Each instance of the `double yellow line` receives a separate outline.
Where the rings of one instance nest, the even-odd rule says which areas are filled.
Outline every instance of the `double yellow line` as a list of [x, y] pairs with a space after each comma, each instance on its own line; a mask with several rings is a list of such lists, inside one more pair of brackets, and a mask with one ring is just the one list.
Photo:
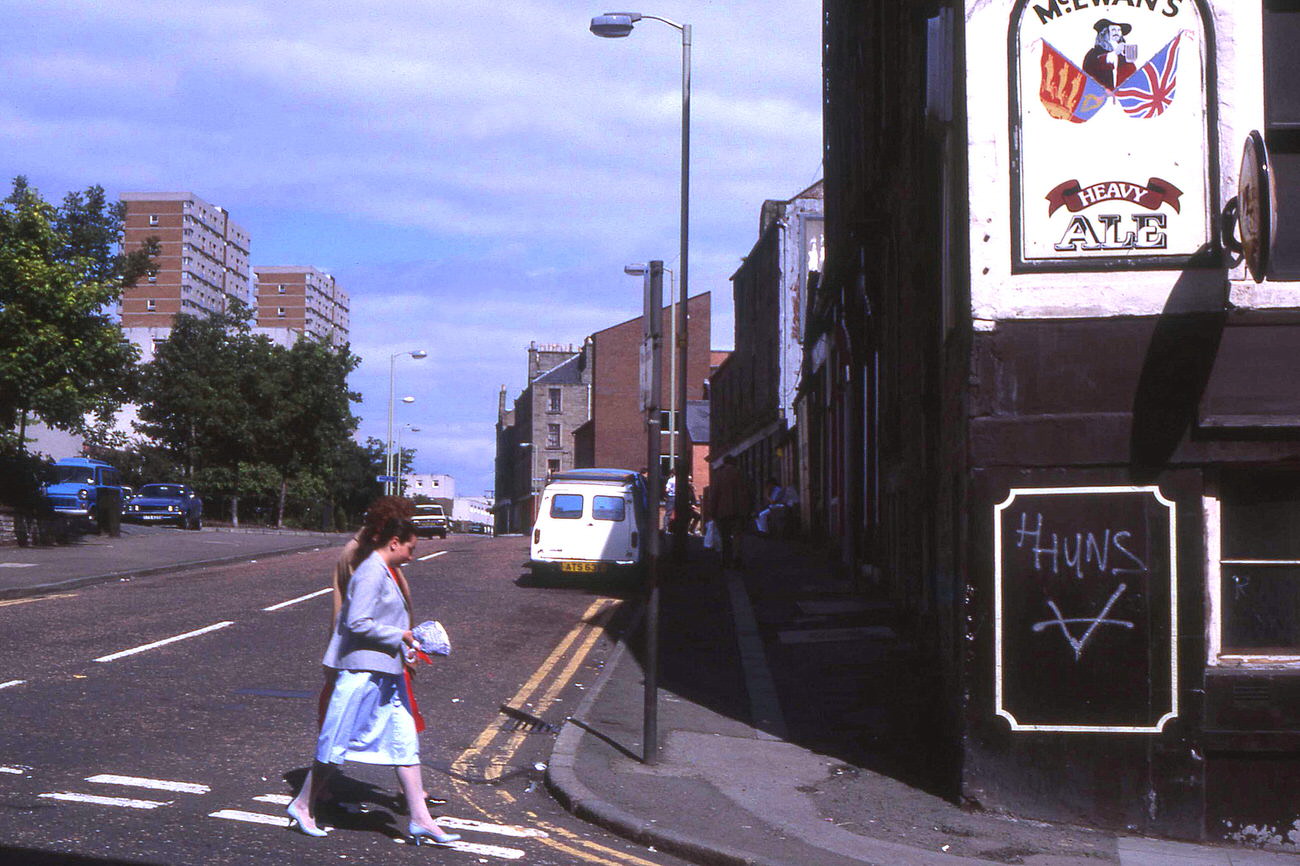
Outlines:
[[[540, 717], [549, 709], [586, 660], [617, 607], [615, 599], [601, 598], [592, 603], [573, 627], [510, 700], [510, 705]], [[516, 803], [515, 798], [501, 787], [489, 788], [501, 803], [485, 804], [476, 799], [485, 790], [476, 788], [467, 780], [481, 773], [485, 780], [499, 780], [525, 741], [528, 731], [517, 730], [498, 740], [502, 732], [500, 722], [492, 721], [452, 763], [452, 783], [464, 801], [490, 821], [508, 823], [511, 818], [495, 813], [497, 807]], [[610, 866], [659, 866], [652, 862], [593, 842], [561, 828], [545, 824], [540, 825], [553, 835], [536, 839], [549, 847], [585, 862]]]

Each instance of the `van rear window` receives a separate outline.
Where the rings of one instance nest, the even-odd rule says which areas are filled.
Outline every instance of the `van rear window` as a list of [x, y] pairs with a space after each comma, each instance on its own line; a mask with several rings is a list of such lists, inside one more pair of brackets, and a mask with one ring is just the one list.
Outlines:
[[551, 501], [550, 516], [557, 519], [580, 519], [583, 511], [583, 496], [579, 494], [556, 494]]
[[595, 495], [593, 501], [592, 513], [595, 520], [620, 521], [625, 520], [625, 502], [622, 497]]

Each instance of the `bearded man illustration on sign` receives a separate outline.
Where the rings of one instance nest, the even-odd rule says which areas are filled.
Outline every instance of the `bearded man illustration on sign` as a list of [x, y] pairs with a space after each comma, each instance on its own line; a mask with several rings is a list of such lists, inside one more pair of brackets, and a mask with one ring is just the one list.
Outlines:
[[1101, 19], [1093, 25], [1097, 34], [1095, 47], [1086, 54], [1082, 67], [1083, 71], [1109, 90], [1113, 90], [1138, 70], [1132, 61], [1136, 56], [1136, 46], [1129, 46], [1125, 38], [1132, 28], [1131, 24]]

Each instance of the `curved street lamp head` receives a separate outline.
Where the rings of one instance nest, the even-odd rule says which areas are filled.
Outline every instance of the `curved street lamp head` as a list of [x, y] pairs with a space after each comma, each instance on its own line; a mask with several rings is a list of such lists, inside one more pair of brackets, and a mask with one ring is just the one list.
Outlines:
[[633, 264], [629, 264], [624, 267], [624, 273], [633, 276], [643, 276], [648, 273], [648, 265], [641, 263], [635, 263]]
[[424, 350], [415, 350], [410, 353], [411, 357], [417, 360], [426, 358], [429, 354]]
[[415, 402], [416, 398], [413, 396], [405, 396], [401, 398], [401, 402], [409, 404]]
[[606, 38], [615, 38], [626, 37], [632, 32], [634, 24], [642, 18], [642, 14], [623, 12], [619, 13], [607, 13], [603, 15], [593, 17], [589, 28], [593, 34]]

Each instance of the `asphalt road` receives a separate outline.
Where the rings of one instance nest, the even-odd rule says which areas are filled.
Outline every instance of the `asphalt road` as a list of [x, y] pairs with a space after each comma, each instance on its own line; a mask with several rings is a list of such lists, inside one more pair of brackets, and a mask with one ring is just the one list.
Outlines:
[[314, 745], [316, 702], [330, 613], [327, 576], [337, 548], [94, 585], [42, 597], [0, 600], [0, 847], [0, 863], [260, 864], [318, 862], [447, 862], [672, 866], [682, 861], [639, 847], [572, 818], [546, 794], [541, 775], [554, 738], [543, 731], [511, 730], [498, 705], [508, 703], [559, 723], [595, 680], [629, 609], [610, 587], [535, 587], [525, 579], [526, 539], [461, 536], [422, 542], [408, 571], [418, 619], [435, 618], [447, 625], [454, 653], [421, 670], [414, 689], [429, 726], [421, 736], [426, 788], [464, 840], [448, 848], [407, 846], [400, 838], [407, 819], [390, 769], [348, 763], [333, 789], [341, 805], [322, 812], [321, 822], [336, 829], [323, 840], [286, 830], [283, 808], [310, 762]]

